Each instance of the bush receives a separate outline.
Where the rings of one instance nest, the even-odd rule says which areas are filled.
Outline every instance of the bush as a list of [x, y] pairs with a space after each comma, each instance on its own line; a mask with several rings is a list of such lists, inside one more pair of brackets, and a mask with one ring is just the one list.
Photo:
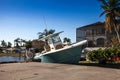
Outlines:
[[106, 59], [104, 53], [102, 49], [97, 49], [99, 50], [95, 50], [88, 53], [88, 59], [92, 61], [98, 61], [105, 60]]
[[118, 47], [111, 47], [113, 48], [100, 49], [92, 51], [88, 53], [88, 59], [91, 61], [98, 61], [99, 63], [103, 63], [101, 62], [105, 63], [107, 61], [111, 61], [112, 62], [113, 61], [115, 57], [120, 57], [120, 48]]
[[2, 49], [0, 47], [0, 53], [3, 53]]
[[117, 52], [118, 57], [120, 57], [120, 49], [118, 49]]

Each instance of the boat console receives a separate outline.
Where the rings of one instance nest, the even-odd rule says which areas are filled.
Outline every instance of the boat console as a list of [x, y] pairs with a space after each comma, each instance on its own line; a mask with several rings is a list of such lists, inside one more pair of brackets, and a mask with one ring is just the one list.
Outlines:
[[[63, 45], [61, 40], [59, 34], [63, 32], [58, 32], [60, 33], [52, 34], [46, 37], [48, 45], [46, 47], [45, 45], [45, 50], [48, 51], [50, 51], [58, 49], [63, 48]], [[48, 48], [49, 45], [49, 50]]]

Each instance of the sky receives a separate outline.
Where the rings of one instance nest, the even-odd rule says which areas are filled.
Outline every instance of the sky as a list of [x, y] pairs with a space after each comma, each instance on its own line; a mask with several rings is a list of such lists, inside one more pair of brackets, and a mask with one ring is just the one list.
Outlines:
[[13, 43], [14, 40], [19, 37], [20, 38], [27, 40], [31, 40], [39, 38], [38, 37], [37, 33], [39, 32], [43, 32], [46, 27], [49, 31], [49, 29], [54, 29], [56, 32], [63, 31], [65, 32], [61, 34], [61, 38], [67, 37], [71, 39], [72, 42], [76, 42], [76, 28], [90, 24], [100, 21], [104, 22], [104, 15], [103, 17], [99, 17], [99, 16], [102, 11], [102, 10], [100, 7], [100, 2], [97, 0], [0, 0], [0, 41], [4, 39], [7, 43], [9, 41]]

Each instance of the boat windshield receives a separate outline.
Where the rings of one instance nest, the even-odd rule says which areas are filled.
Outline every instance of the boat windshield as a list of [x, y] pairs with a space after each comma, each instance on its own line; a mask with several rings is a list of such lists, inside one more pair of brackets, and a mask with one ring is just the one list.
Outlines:
[[52, 36], [52, 41], [53, 43], [57, 43], [61, 41], [59, 36], [54, 36], [53, 38]]

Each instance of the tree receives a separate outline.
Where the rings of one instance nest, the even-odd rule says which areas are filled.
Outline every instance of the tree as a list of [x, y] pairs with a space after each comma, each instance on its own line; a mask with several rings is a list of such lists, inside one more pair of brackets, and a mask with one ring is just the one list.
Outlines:
[[98, 0], [102, 3], [101, 7], [104, 11], [99, 15], [101, 16], [105, 14], [105, 23], [106, 31], [110, 32], [111, 34], [113, 31], [113, 34], [115, 30], [115, 32], [117, 37], [120, 44], [120, 34], [119, 36], [120, 26], [118, 24], [118, 20], [120, 17], [120, 0]]
[[20, 42], [21, 46], [25, 46], [24, 45], [26, 41], [27, 40], [21, 39], [20, 38]]
[[[28, 40], [30, 41], [25, 41], [26, 52], [25, 55], [25, 60], [27, 61], [31, 59], [29, 55], [30, 49], [31, 47], [32, 49], [32, 41]], [[33, 57], [33, 56], [32, 55], [32, 57]]]
[[38, 32], [39, 38], [40, 39], [45, 37], [49, 35], [54, 33], [56, 31], [52, 29], [48, 30], [46, 29], [42, 32]]
[[11, 41], [10, 43], [9, 41], [7, 46], [9, 49], [12, 45]]
[[3, 47], [7, 47], [7, 43], [3, 40], [1, 42], [1, 46]]
[[[56, 31], [52, 29], [48, 30], [46, 29], [42, 32], [38, 32], [39, 38], [39, 39], [43, 38], [49, 35], [54, 33]], [[49, 41], [45, 38], [45, 43], [48, 44], [47, 41]]]
[[66, 37], [63, 39], [64, 44], [65, 43], [70, 44], [71, 43], [71, 39], [70, 39]]
[[28, 51], [30, 47], [31, 49], [32, 45], [32, 41], [28, 40], [30, 41], [25, 41], [25, 46]]
[[26, 40], [22, 39], [21, 40], [21, 46], [25, 46], [25, 44]]
[[19, 47], [20, 42], [20, 38], [18, 38], [14, 40], [14, 47], [17, 46], [15, 47]]

